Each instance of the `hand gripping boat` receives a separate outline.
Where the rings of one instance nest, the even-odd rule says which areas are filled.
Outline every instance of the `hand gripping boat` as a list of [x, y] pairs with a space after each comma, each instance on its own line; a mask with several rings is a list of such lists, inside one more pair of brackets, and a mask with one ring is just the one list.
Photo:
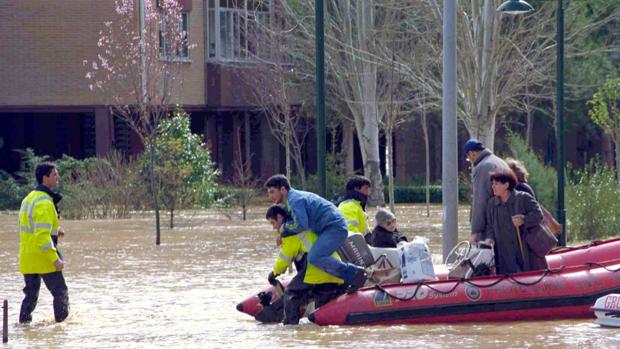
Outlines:
[[[503, 275], [476, 277], [468, 279], [446, 279], [445, 275], [436, 281], [429, 281], [413, 284], [399, 284], [379, 285], [363, 288], [352, 294], [344, 294], [309, 314], [307, 318], [319, 325], [362, 325], [420, 323], [439, 323], [525, 320], [593, 317], [593, 312], [590, 308], [598, 298], [613, 293], [620, 293], [620, 258], [616, 256], [620, 247], [620, 237], [574, 247], [560, 249], [547, 256], [550, 270]], [[258, 297], [254, 294], [238, 305], [236, 309], [253, 316], [263, 310]]]

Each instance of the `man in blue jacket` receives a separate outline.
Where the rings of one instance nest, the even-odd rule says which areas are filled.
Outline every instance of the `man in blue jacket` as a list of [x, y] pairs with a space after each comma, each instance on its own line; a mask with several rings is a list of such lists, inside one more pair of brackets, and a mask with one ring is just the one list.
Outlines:
[[348, 291], [353, 291], [362, 286], [367, 278], [364, 269], [353, 264], [342, 262], [331, 255], [343, 245], [348, 235], [347, 225], [344, 217], [334, 204], [313, 193], [292, 189], [288, 179], [285, 175], [278, 174], [269, 178], [265, 184], [269, 196], [274, 204], [285, 204], [288, 212], [288, 220], [280, 227], [284, 232], [296, 234], [304, 231], [311, 230], [319, 236], [308, 254], [308, 263], [312, 264], [322, 270], [337, 277], [341, 278], [348, 287]]

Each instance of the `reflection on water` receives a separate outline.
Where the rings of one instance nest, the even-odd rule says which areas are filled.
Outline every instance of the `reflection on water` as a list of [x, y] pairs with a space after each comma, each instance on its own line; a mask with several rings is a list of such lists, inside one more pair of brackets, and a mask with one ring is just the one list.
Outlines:
[[[117, 221], [65, 221], [67, 237], [60, 245], [67, 262], [65, 274], [70, 293], [71, 315], [65, 323], [54, 324], [49, 291], [42, 289], [33, 324], [17, 325], [23, 280], [17, 269], [18, 238], [16, 213], [0, 215], [0, 298], [9, 300], [10, 334], [9, 343], [0, 348], [117, 348], [121, 347], [214, 348], [230, 347], [249, 348], [285, 347], [308, 348], [443, 348], [457, 345], [464, 348], [583, 347], [607, 348], [620, 346], [620, 332], [595, 325], [592, 320], [527, 322], [496, 324], [422, 325], [355, 327], [319, 327], [304, 320], [299, 327], [257, 324], [251, 317], [236, 311], [235, 305], [250, 294], [264, 287], [276, 252], [275, 238], [264, 218], [265, 206], [252, 209], [247, 222], [241, 222], [236, 211], [188, 213], [179, 217], [179, 223], [187, 226], [172, 230], [163, 229], [161, 247], [154, 246], [153, 220], [148, 217]], [[441, 260], [441, 207], [432, 207], [430, 219], [426, 218], [424, 208], [399, 206], [396, 211], [399, 229], [409, 237], [420, 235], [428, 238], [436, 259]], [[461, 240], [467, 237], [467, 210], [462, 209], [460, 220]], [[186, 224], [190, 218], [197, 226]]]

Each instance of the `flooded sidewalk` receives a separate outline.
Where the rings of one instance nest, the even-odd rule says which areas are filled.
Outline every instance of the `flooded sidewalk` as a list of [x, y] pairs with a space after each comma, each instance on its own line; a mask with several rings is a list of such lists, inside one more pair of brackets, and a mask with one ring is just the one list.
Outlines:
[[[67, 264], [64, 272], [69, 289], [71, 312], [66, 322], [57, 324], [53, 321], [50, 293], [42, 286], [32, 325], [19, 325], [17, 321], [22, 296], [23, 280], [17, 265], [19, 238], [16, 213], [0, 213], [0, 294], [0, 298], [9, 300], [9, 343], [1, 348], [262, 348], [428, 348], [460, 347], [464, 348], [583, 347], [620, 347], [620, 331], [598, 327], [592, 320], [525, 322], [484, 324], [348, 327], [319, 327], [304, 320], [300, 326], [262, 325], [234, 308], [239, 301], [266, 286], [266, 279], [276, 255], [275, 236], [264, 218], [266, 206], [250, 209], [248, 221], [243, 222], [236, 210], [183, 212], [175, 219], [179, 226], [173, 230], [162, 228], [162, 246], [155, 246], [154, 218], [143, 217], [126, 220], [63, 221], [67, 236], [59, 245]], [[400, 206], [396, 210], [399, 230], [411, 239], [415, 235], [425, 236], [436, 259], [441, 259], [441, 206], [432, 206], [429, 219], [423, 206]], [[462, 208], [460, 212], [459, 240], [465, 240], [468, 235], [468, 208]], [[164, 215], [162, 226], [167, 226]]]

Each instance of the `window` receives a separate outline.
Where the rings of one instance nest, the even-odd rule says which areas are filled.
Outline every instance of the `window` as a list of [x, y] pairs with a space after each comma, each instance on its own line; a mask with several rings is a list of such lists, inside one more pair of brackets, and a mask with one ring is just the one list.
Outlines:
[[208, 0], [208, 58], [213, 59], [241, 61], [250, 60], [256, 56], [263, 56], [258, 40], [250, 38], [259, 34], [261, 25], [267, 27], [270, 17], [270, 0]]
[[189, 57], [189, 37], [188, 24], [189, 12], [181, 12], [182, 19], [179, 24], [182, 35], [182, 43], [175, 49], [173, 49], [171, 40], [164, 35], [166, 31], [166, 23], [162, 23], [160, 30], [159, 37], [159, 42], [160, 54], [163, 59], [176, 59], [187, 60]]

